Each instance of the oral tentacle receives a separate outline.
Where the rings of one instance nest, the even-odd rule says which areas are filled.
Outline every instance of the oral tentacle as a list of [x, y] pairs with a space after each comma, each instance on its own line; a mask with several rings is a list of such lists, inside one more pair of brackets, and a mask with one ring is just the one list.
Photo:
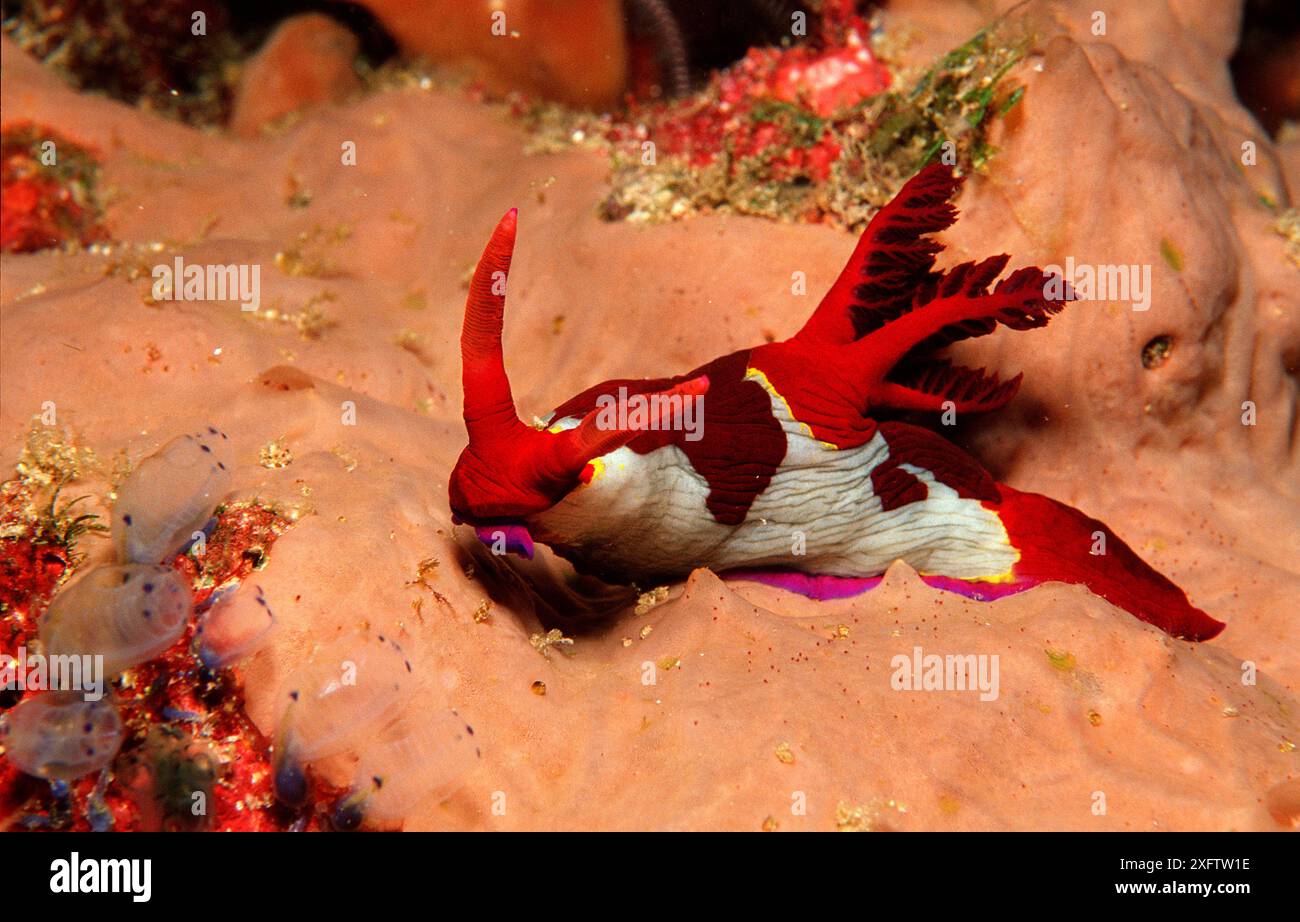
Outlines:
[[566, 475], [576, 470], [580, 471], [590, 461], [627, 445], [645, 432], [656, 431], [671, 431], [680, 426], [685, 400], [703, 397], [709, 389], [708, 375], [700, 375], [672, 387], [642, 395], [651, 413], [642, 425], [610, 426], [605, 422], [606, 416], [599, 408], [588, 412], [576, 428], [563, 432], [562, 449], [556, 453], [557, 470]]
[[532, 561], [535, 554], [534, 540], [526, 525], [510, 523], [510, 524], [475, 526], [476, 535], [480, 542], [496, 551], [517, 554]]

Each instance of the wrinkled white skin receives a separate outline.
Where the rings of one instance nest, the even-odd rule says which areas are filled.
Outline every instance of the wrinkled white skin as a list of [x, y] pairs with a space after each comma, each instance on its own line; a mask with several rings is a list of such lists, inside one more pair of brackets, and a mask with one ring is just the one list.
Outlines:
[[55, 596], [39, 624], [39, 638], [47, 655], [103, 656], [104, 676], [108, 678], [161, 654], [180, 638], [192, 613], [192, 597], [188, 585], [173, 569], [155, 563], [94, 567]]
[[78, 692], [49, 692], [29, 696], [0, 717], [0, 742], [6, 758], [23, 772], [43, 779], [72, 780], [100, 769], [109, 764], [116, 755], [123, 739], [123, 727], [112, 699], [106, 698], [87, 702]]
[[141, 462], [117, 490], [112, 519], [112, 536], [115, 553], [121, 562], [157, 563], [186, 546], [208, 521], [217, 505], [225, 498], [230, 488], [232, 460], [228, 437], [214, 427], [208, 426], [194, 433], [176, 437]]
[[[786, 431], [787, 454], [766, 490], [758, 496], [744, 521], [735, 527], [718, 523], [705, 506], [709, 484], [692, 469], [685, 454], [672, 444], [644, 455], [623, 447], [599, 459], [596, 476], [549, 509], [525, 520], [535, 541], [569, 549], [596, 572], [647, 585], [705, 566], [717, 572], [740, 568], [785, 567], [809, 573], [861, 577], [881, 574], [898, 558], [922, 573], [977, 580], [1004, 576], [1019, 557], [998, 517], [975, 499], [962, 498], [924, 469], [907, 463], [901, 466], [927, 484], [929, 498], [885, 512], [872, 488], [871, 471], [890, 458], [889, 448], [880, 432], [862, 446], [838, 451], [813, 437], [807, 427], [792, 418], [783, 399], [772, 398], [773, 412]], [[571, 416], [554, 424], [569, 429], [579, 421]]]

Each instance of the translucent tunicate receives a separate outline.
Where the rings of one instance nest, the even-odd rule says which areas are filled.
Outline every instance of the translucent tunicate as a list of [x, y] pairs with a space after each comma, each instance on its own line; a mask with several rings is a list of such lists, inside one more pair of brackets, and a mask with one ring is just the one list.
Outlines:
[[444, 707], [428, 707], [429, 702], [413, 702], [403, 713], [374, 732], [362, 750], [351, 790], [336, 810], [346, 819], [379, 827], [396, 826], [422, 802], [445, 800], [459, 788], [480, 757], [480, 751], [471, 726], [454, 710]]
[[232, 664], [252, 654], [266, 641], [276, 621], [261, 585], [241, 584], [233, 594], [220, 600], [202, 616], [196, 635], [198, 652], [201, 660], [209, 669], [218, 669]]
[[181, 636], [192, 612], [192, 599], [189, 588], [177, 573], [166, 566], [134, 564], [96, 567], [56, 595], [39, 624], [39, 636], [47, 655], [103, 655], [103, 674], [110, 677], [161, 654]]
[[115, 552], [121, 562], [157, 563], [186, 547], [195, 532], [201, 530], [230, 489], [232, 458], [228, 436], [210, 425], [197, 433], [178, 436], [141, 461], [118, 489], [113, 511], [112, 535]]
[[275, 735], [276, 792], [287, 804], [299, 801], [295, 792], [304, 791], [303, 764], [353, 748], [398, 713], [413, 692], [416, 684], [412, 666], [397, 644], [378, 635], [337, 641], [319, 650], [289, 678], [284, 691], [284, 711]]
[[62, 691], [31, 695], [0, 717], [0, 743], [7, 758], [24, 773], [48, 780], [72, 780], [100, 769], [109, 764], [117, 753], [123, 738], [123, 725], [111, 700], [104, 698], [89, 702], [76, 692]]
[[283, 714], [276, 731], [275, 786], [280, 801], [299, 806], [309, 794], [308, 765], [354, 766], [349, 793], [336, 806], [334, 820], [339, 828], [395, 825], [429, 797], [445, 798], [457, 788], [480, 755], [473, 729], [447, 703], [444, 695], [416, 667], [398, 644], [382, 635], [344, 638], [319, 650], [287, 681]]

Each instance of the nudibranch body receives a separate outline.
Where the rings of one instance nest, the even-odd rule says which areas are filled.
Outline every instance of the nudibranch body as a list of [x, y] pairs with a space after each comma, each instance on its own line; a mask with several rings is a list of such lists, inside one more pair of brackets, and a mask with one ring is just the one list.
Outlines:
[[649, 584], [683, 576], [696, 566], [769, 582], [820, 598], [868, 589], [894, 560], [905, 560], [933, 585], [981, 599], [994, 598], [1054, 580], [1078, 584], [1175, 636], [1203, 641], [1224, 626], [1190, 604], [1181, 590], [1145, 563], [1105, 525], [1064, 504], [997, 483], [975, 459], [929, 429], [896, 420], [901, 412], [990, 412], [1007, 404], [1020, 383], [951, 364], [933, 354], [952, 342], [993, 332], [999, 324], [1018, 331], [1041, 327], [1066, 304], [1048, 297], [1058, 281], [1037, 268], [1020, 268], [996, 283], [1010, 259], [1003, 255], [937, 272], [933, 264], [943, 246], [926, 236], [952, 225], [957, 213], [950, 202], [961, 181], [943, 165], [923, 169], [869, 224], [844, 270], [804, 327], [792, 338], [723, 356], [681, 376], [602, 382], [565, 402], [537, 429], [519, 421], [505, 371], [501, 343], [506, 278], [514, 243], [517, 213], [507, 213], [495, 231], [472, 280], [462, 336], [464, 413], [470, 440], [448, 484], [455, 517], [475, 525], [482, 540], [531, 554], [534, 537], [582, 570], [609, 580]]

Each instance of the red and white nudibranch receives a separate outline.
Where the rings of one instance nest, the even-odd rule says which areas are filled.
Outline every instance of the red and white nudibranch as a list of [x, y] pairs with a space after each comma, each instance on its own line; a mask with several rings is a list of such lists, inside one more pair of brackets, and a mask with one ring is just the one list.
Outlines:
[[[603, 381], [560, 405], [537, 429], [516, 415], [501, 345], [506, 279], [515, 242], [517, 214], [512, 209], [499, 223], [473, 275], [462, 331], [464, 416], [470, 439], [449, 480], [450, 505], [456, 519], [476, 526], [481, 540], [531, 555], [535, 538], [586, 572], [614, 581], [653, 585], [705, 566], [729, 576], [762, 580], [821, 599], [870, 589], [894, 560], [905, 560], [930, 584], [979, 599], [993, 599], [1053, 580], [1080, 585], [1175, 637], [1205, 641], [1225, 626], [1190, 604], [1184, 592], [1142, 560], [1104, 524], [1062, 503], [997, 483], [977, 461], [932, 430], [891, 419], [902, 411], [988, 412], [1013, 398], [1021, 377], [1005, 381], [933, 356], [951, 342], [992, 333], [999, 324], [1018, 331], [1042, 327], [1066, 302], [1047, 298], [1053, 278], [1036, 267], [1019, 268], [995, 284], [1010, 260], [1006, 254], [936, 272], [933, 265], [942, 245], [927, 236], [956, 221], [952, 198], [962, 180], [937, 163], [921, 171], [870, 221], [846, 267], [806, 324], [792, 338], [728, 354], [674, 378]], [[637, 412], [608, 410], [641, 398]]]

